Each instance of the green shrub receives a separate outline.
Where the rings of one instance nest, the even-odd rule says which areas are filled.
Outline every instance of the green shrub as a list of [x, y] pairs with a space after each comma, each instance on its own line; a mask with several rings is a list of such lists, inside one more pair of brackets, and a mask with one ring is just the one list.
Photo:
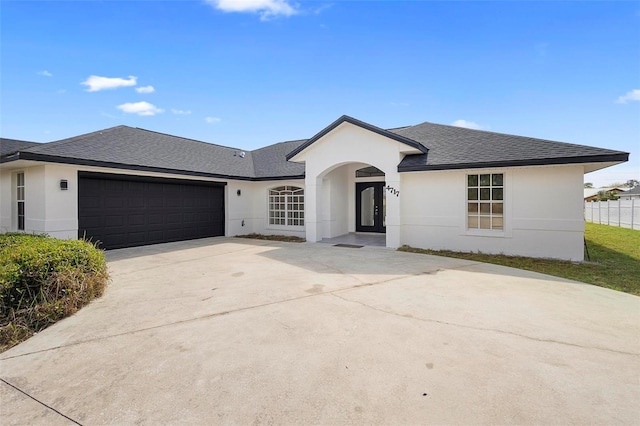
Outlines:
[[17, 344], [61, 319], [74, 313], [93, 299], [102, 295], [108, 280], [108, 276], [104, 253], [90, 243], [80, 240], [60, 240], [38, 235], [14, 234], [2, 234], [0, 238], [0, 352]]

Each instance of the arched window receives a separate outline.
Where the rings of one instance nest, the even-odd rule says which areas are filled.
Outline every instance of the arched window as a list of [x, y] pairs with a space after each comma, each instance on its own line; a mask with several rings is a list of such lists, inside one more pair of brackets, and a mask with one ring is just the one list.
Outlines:
[[385, 173], [381, 170], [373, 166], [370, 166], [356, 170], [356, 174], [355, 177], [384, 177]]
[[304, 189], [299, 187], [291, 186], [281, 186], [269, 190], [269, 225], [296, 227], [304, 227]]

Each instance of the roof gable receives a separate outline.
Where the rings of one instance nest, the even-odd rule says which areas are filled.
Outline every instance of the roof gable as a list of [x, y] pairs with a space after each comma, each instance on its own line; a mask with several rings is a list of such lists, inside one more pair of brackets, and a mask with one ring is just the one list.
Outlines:
[[351, 124], [404, 144], [423, 153], [427, 153], [428, 149], [424, 146], [416, 141], [396, 133], [388, 131], [351, 117], [346, 115], [343, 115], [335, 121], [289, 153], [286, 157], [287, 160], [292, 160], [295, 156], [299, 154], [342, 124], [347, 123]]

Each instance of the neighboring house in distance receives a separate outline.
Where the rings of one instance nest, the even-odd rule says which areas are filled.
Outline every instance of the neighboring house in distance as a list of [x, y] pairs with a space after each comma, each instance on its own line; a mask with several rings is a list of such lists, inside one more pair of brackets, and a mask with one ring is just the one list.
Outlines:
[[584, 188], [584, 201], [597, 201], [599, 193], [604, 192], [610, 192], [618, 197], [620, 193], [626, 192], [627, 188], [615, 187], [604, 187], [600, 188]]
[[354, 232], [384, 233], [387, 247], [407, 246], [577, 260], [583, 260], [583, 174], [629, 160], [626, 152], [429, 123], [386, 130], [344, 115], [310, 139], [284, 142], [247, 152], [237, 149], [125, 126], [119, 126], [58, 141], [8, 149], [0, 159], [0, 230], [45, 233], [61, 238], [85, 237], [100, 241], [106, 249], [216, 236], [231, 236], [252, 233], [298, 235], [312, 242]]
[[620, 193], [617, 194], [618, 198], [622, 200], [636, 199], [640, 199], [640, 186], [637, 186], [627, 191]]

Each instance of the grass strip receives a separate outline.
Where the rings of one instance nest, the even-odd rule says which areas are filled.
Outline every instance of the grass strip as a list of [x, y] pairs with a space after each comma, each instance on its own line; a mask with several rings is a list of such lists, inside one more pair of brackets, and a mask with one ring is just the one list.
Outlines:
[[640, 230], [634, 230], [590, 223], [586, 223], [585, 238], [590, 260], [583, 262], [575, 262], [559, 260], [488, 254], [477, 252], [458, 252], [443, 250], [434, 250], [422, 249], [404, 246], [397, 250], [401, 251], [458, 258], [506, 266], [536, 272], [583, 282], [640, 296]]

